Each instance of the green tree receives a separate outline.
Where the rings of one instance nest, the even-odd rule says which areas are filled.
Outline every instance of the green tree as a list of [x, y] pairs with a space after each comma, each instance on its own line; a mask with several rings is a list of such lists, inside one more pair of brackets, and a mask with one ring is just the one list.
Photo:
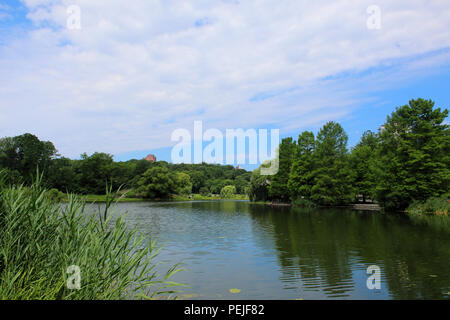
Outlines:
[[139, 185], [138, 192], [146, 198], [152, 199], [159, 198], [167, 198], [174, 194], [178, 191], [179, 186], [175, 172], [171, 172], [167, 167], [157, 166], [147, 170], [145, 173], [144, 173], [139, 181]]
[[447, 109], [434, 108], [434, 101], [419, 99], [409, 101], [409, 104], [399, 107], [389, 116], [380, 133], [380, 144], [377, 155], [377, 172], [378, 180], [376, 188], [377, 199], [384, 205], [386, 209], [401, 210], [405, 208], [414, 200], [424, 200], [431, 197], [436, 197], [449, 191], [450, 171], [450, 136], [449, 125], [443, 123], [449, 114]]
[[48, 170], [47, 177], [47, 183], [50, 187], [55, 188], [63, 192], [77, 192], [79, 188], [77, 187], [76, 182], [76, 175], [73, 163], [73, 160], [66, 158], [62, 157], [53, 160], [50, 165]]
[[294, 152], [296, 145], [292, 138], [288, 137], [283, 139], [279, 147], [279, 168], [278, 173], [272, 176], [270, 184], [268, 188], [269, 192], [269, 198], [273, 200], [289, 201], [289, 196], [288, 183]]
[[176, 193], [179, 194], [187, 195], [192, 193], [192, 183], [190, 177], [187, 173], [181, 172], [177, 172], [176, 175], [176, 182], [177, 184]]
[[251, 201], [267, 201], [269, 198], [269, 190], [268, 190], [270, 183], [270, 176], [261, 175], [261, 167], [266, 168], [270, 166], [270, 163], [264, 162], [259, 168], [254, 170], [251, 175], [250, 182], [248, 190], [248, 196]]
[[313, 159], [315, 144], [314, 133], [306, 131], [299, 136], [293, 159], [288, 181], [288, 188], [291, 200], [306, 199], [310, 200], [312, 187], [314, 180], [314, 159]]
[[80, 193], [87, 194], [105, 194], [106, 190], [106, 184], [110, 182], [112, 178], [113, 156], [109, 154], [96, 152], [90, 156], [85, 153], [81, 155], [81, 160], [77, 162], [76, 167], [78, 189]]
[[311, 191], [311, 200], [316, 203], [322, 205], [337, 205], [352, 202], [353, 196], [351, 182], [352, 180], [347, 149], [347, 143], [348, 139], [347, 135], [340, 124], [332, 121], [327, 123], [322, 127], [317, 136], [314, 155], [315, 169], [313, 173], [314, 177], [314, 182]]
[[45, 175], [52, 159], [57, 155], [57, 151], [52, 143], [48, 141], [41, 141], [35, 136], [29, 133], [27, 133], [22, 135], [10, 138], [6, 138], [0, 139], [0, 166], [7, 168], [12, 171], [18, 171], [26, 183], [31, 183], [33, 175], [34, 177], [38, 168]]
[[374, 199], [376, 182], [375, 166], [376, 156], [376, 150], [379, 144], [378, 136], [370, 130], [365, 132], [364, 133], [360, 142], [352, 149], [351, 154], [350, 166], [354, 176], [354, 180], [353, 184], [355, 188], [355, 193], [363, 196], [363, 202], [366, 202], [367, 198]]
[[191, 179], [192, 183], [192, 190], [194, 193], [198, 193], [199, 192], [201, 188], [205, 186], [206, 176], [204, 172], [200, 171], [192, 171], [190, 174]]

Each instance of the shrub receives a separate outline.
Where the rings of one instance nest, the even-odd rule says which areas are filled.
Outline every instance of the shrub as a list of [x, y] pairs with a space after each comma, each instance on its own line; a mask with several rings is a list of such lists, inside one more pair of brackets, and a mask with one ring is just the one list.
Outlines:
[[58, 203], [64, 200], [65, 198], [65, 194], [61, 192], [57, 189], [56, 188], [52, 188], [46, 192], [47, 198], [51, 201]]
[[232, 198], [236, 193], [236, 187], [232, 185], [227, 185], [229, 186], [224, 186], [221, 190], [220, 194], [222, 198]]
[[450, 204], [447, 194], [439, 198], [430, 198], [424, 202], [419, 202], [417, 201], [410, 205], [407, 210], [408, 213], [414, 215], [431, 215], [448, 216], [450, 209]]

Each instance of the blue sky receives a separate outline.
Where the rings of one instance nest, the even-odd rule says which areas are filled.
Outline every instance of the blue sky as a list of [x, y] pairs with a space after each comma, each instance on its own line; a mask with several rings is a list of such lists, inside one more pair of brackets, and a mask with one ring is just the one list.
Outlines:
[[[91, 153], [97, 151], [114, 154], [116, 160], [126, 160], [154, 153], [159, 159], [170, 161], [171, 150], [175, 143], [170, 138], [175, 129], [184, 128], [192, 132], [194, 121], [203, 121], [205, 128], [216, 128], [224, 133], [226, 129], [280, 129], [281, 137], [291, 136], [295, 138], [304, 130], [318, 131], [325, 122], [331, 120], [341, 122], [349, 137], [349, 146], [354, 145], [365, 130], [376, 131], [396, 106], [407, 104], [410, 99], [421, 97], [434, 100], [439, 108], [448, 108], [450, 100], [450, 3], [443, 1], [358, 1], [358, 5], [341, 0], [312, 3], [306, 0], [290, 1], [173, 1], [134, 1], [132, 5], [120, 0], [8, 0], [0, 2], [0, 136], [12, 136], [28, 132], [53, 142], [62, 155], [76, 159], [82, 152]], [[366, 10], [373, 3], [379, 7], [380, 29], [370, 29], [367, 22], [375, 17]], [[68, 21], [74, 17], [67, 9], [74, 4], [80, 10], [80, 29], [68, 28]], [[242, 166], [251, 170], [255, 166]]]

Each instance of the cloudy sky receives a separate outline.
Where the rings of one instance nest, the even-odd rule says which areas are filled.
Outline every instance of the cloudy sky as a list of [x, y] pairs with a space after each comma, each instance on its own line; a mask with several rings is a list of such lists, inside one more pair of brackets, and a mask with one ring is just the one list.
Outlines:
[[[381, 0], [359, 1], [343, 0], [321, 1], [291, 0], [200, 0], [196, 1], [158, 0], [0, 0], [0, 137], [18, 135], [29, 131], [43, 140], [51, 140], [62, 155], [77, 159], [81, 153], [98, 151], [112, 153], [119, 160], [142, 156], [151, 151], [167, 161], [170, 157], [171, 133], [178, 128], [193, 130], [193, 120], [202, 120], [205, 128], [279, 128], [282, 136], [296, 136], [303, 130], [317, 131], [327, 120], [340, 121], [350, 138], [350, 145], [356, 143], [365, 129], [376, 130], [395, 107], [407, 103], [409, 99], [421, 97], [433, 99], [439, 107], [450, 107], [450, 2], [446, 0]], [[376, 11], [367, 10], [374, 5], [380, 9], [378, 21]], [[77, 7], [80, 11], [80, 28], [77, 28]]]

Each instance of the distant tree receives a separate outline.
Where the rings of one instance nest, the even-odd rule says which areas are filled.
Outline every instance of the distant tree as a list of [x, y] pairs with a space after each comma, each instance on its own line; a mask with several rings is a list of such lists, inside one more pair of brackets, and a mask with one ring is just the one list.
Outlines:
[[184, 195], [191, 194], [192, 192], [192, 183], [188, 174], [183, 172], [177, 172], [176, 175], [176, 182], [177, 184], [175, 192], [178, 194], [182, 194]]
[[297, 145], [294, 154], [288, 181], [288, 188], [291, 200], [306, 199], [310, 199], [311, 195], [311, 191], [314, 181], [314, 158], [315, 142], [314, 133], [306, 131], [299, 136]]
[[337, 205], [351, 202], [353, 199], [353, 192], [351, 184], [352, 180], [352, 174], [349, 167], [349, 159], [347, 151], [347, 144], [348, 138], [340, 124], [331, 121], [327, 123], [322, 127], [317, 136], [314, 155], [315, 169], [313, 173], [314, 177], [314, 182], [311, 191], [311, 200], [316, 203], [322, 205]]
[[236, 193], [236, 187], [233, 185], [227, 185], [222, 188], [220, 194], [222, 198], [232, 198]]
[[78, 193], [89, 194], [104, 194], [106, 190], [106, 184], [111, 182], [112, 178], [113, 156], [109, 154], [96, 152], [90, 156], [85, 153], [81, 155], [81, 161], [76, 162], [75, 169], [77, 176]]
[[157, 166], [148, 170], [144, 173], [139, 181], [138, 193], [142, 194], [146, 198], [154, 199], [157, 198], [169, 198], [173, 194], [177, 193], [179, 186], [176, 174], [165, 167]]
[[206, 176], [204, 172], [202, 171], [193, 171], [189, 173], [189, 174], [191, 178], [192, 186], [192, 191], [195, 193], [199, 193], [200, 189], [205, 186], [206, 178]]
[[234, 183], [234, 184], [236, 188], [236, 192], [239, 194], [244, 194], [246, 189], [249, 187], [249, 182], [251, 175], [252, 174], [247, 174], [249, 175], [240, 175], [235, 178]]
[[62, 192], [78, 192], [79, 188], [76, 184], [76, 175], [74, 167], [74, 161], [63, 157], [52, 160], [47, 173], [47, 183], [49, 187], [55, 188]]
[[449, 126], [443, 122], [448, 116], [448, 109], [434, 108], [434, 102], [430, 100], [418, 99], [409, 101], [409, 104], [399, 107], [389, 116], [380, 133], [380, 145], [377, 156], [377, 174], [378, 180], [376, 188], [377, 199], [384, 205], [386, 209], [401, 210], [405, 208], [414, 200], [424, 200], [430, 197], [436, 197], [448, 192], [450, 179], [450, 133]]

